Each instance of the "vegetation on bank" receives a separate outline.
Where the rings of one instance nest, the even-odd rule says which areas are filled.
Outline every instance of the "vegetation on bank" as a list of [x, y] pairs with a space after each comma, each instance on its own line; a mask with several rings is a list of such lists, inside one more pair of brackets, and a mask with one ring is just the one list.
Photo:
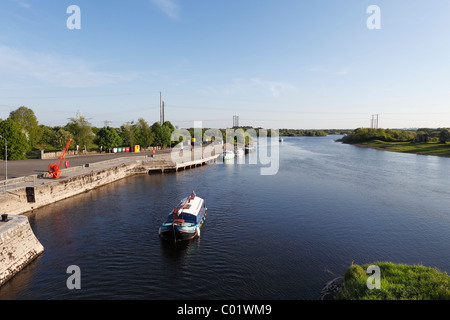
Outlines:
[[36, 158], [41, 150], [48, 152], [61, 151], [71, 137], [73, 141], [70, 145], [70, 150], [93, 150], [98, 150], [109, 151], [115, 147], [139, 145], [143, 148], [147, 148], [151, 146], [159, 146], [164, 147], [173, 143], [170, 138], [175, 128], [168, 120], [163, 124], [156, 122], [151, 126], [141, 117], [137, 122], [125, 123], [119, 128], [114, 128], [107, 126], [100, 128], [93, 127], [83, 115], [77, 113], [76, 117], [70, 118], [66, 125], [52, 127], [44, 125], [40, 125], [32, 109], [23, 106], [11, 112], [6, 120], [0, 120], [0, 133], [4, 138], [0, 140], [0, 158], [5, 159], [5, 138], [7, 140], [8, 160], [19, 160], [29, 158]]
[[384, 129], [359, 128], [345, 135], [341, 140], [343, 142], [353, 144], [377, 140], [387, 142], [436, 142], [445, 143], [450, 140], [450, 131], [448, 128], [430, 129], [425, 128], [414, 130]]
[[[0, 140], [0, 159], [5, 159], [5, 139], [8, 143], [8, 160], [18, 160], [30, 158], [38, 158], [41, 150], [48, 152], [61, 151], [71, 138], [70, 150], [89, 151], [95, 150], [109, 152], [114, 148], [138, 145], [143, 149], [150, 147], [163, 147], [172, 146], [181, 141], [189, 141], [190, 137], [194, 137], [198, 143], [204, 138], [214, 141], [218, 139], [230, 142], [248, 144], [261, 133], [260, 128], [246, 127], [234, 127], [230, 129], [213, 129], [203, 128], [199, 130], [193, 128], [177, 130], [168, 120], [162, 124], [156, 122], [150, 125], [142, 118], [135, 121], [125, 123], [118, 128], [107, 126], [100, 128], [95, 127], [90, 124], [87, 118], [78, 113], [75, 117], [69, 118], [69, 122], [65, 125], [52, 127], [40, 124], [32, 109], [22, 106], [12, 111], [6, 120], [0, 120], [0, 134], [5, 138]], [[337, 133], [333, 131], [327, 132], [323, 130], [303, 130], [281, 129], [278, 134], [292, 136], [325, 136], [330, 132]], [[267, 129], [264, 134], [270, 137], [273, 131]], [[172, 133], [176, 141], [172, 142]]]
[[333, 129], [313, 130], [293, 129], [279, 129], [279, 136], [319, 136], [336, 135], [349, 134], [353, 131], [349, 130]]
[[435, 268], [431, 268], [420, 265], [412, 265], [396, 264], [389, 262], [377, 262], [370, 265], [377, 265], [380, 269], [380, 288], [369, 289], [367, 283], [372, 274], [366, 274], [369, 264], [361, 266], [357, 265], [350, 266], [345, 273], [344, 278], [344, 288], [334, 298], [338, 300], [450, 300], [450, 277], [447, 273], [439, 271]]
[[279, 136], [327, 136], [327, 134], [325, 131], [321, 130], [306, 130], [288, 129], [280, 129], [279, 132]]
[[373, 140], [375, 141], [364, 142], [357, 145], [363, 147], [368, 147], [382, 150], [394, 152], [411, 153], [425, 155], [439, 156], [444, 157], [450, 157], [450, 143], [442, 144], [444, 143], [434, 142], [388, 142], [377, 140]]
[[446, 128], [432, 129], [422, 128], [415, 131], [411, 130], [374, 129], [364, 128], [359, 128], [346, 135], [338, 141], [342, 141], [343, 143], [354, 144], [365, 147], [369, 147], [388, 151], [410, 153], [450, 157], [450, 144], [446, 142], [450, 141], [450, 130]]
[[354, 144], [355, 143], [360, 143], [369, 141], [378, 140], [388, 142], [399, 142], [414, 141], [416, 137], [416, 133], [412, 131], [408, 130], [377, 129], [363, 128], [358, 128], [351, 133], [346, 135], [342, 138], [342, 142]]

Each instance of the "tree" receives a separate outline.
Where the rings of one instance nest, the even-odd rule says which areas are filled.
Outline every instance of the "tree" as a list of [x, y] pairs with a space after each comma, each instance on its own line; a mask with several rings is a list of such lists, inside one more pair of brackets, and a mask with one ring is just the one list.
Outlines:
[[155, 122], [151, 127], [152, 132], [154, 136], [153, 143], [154, 146], [161, 146], [163, 145], [162, 132], [162, 127], [159, 122]]
[[24, 106], [22, 106], [17, 109], [10, 112], [9, 118], [19, 125], [20, 129], [23, 130], [25, 135], [28, 139], [30, 146], [33, 147], [41, 140], [43, 133], [42, 129], [39, 127], [37, 119], [32, 109], [28, 108]]
[[70, 122], [66, 125], [66, 129], [71, 133], [76, 144], [82, 147], [87, 147], [92, 143], [95, 136], [93, 132], [90, 124], [85, 117], [80, 114], [82, 113], [77, 112], [77, 116], [74, 118], [70, 118]]
[[164, 122], [161, 128], [161, 145], [164, 147], [171, 145], [171, 136], [173, 132], [175, 129], [173, 125], [168, 121], [167, 121], [165, 122]]
[[25, 134], [21, 132], [21, 127], [11, 119], [8, 119], [0, 122], [0, 133], [5, 139], [4, 139], [0, 139], [0, 153], [5, 160], [5, 140], [7, 140], [7, 146], [8, 160], [17, 160], [26, 159], [26, 152], [31, 148], [26, 138]]
[[137, 123], [133, 126], [133, 128], [135, 139], [136, 144], [141, 146], [142, 148], [146, 148], [153, 144], [153, 136], [151, 127], [148, 124], [143, 118], [139, 118]]
[[450, 130], [446, 129], [442, 129], [439, 133], [439, 141], [442, 143], [446, 143], [446, 141], [450, 140]]
[[414, 141], [419, 142], [423, 142], [428, 143], [429, 139], [429, 135], [428, 132], [422, 131], [418, 131], [416, 135], [416, 140]]
[[39, 125], [40, 129], [41, 127], [42, 134], [41, 143], [49, 145], [53, 145], [53, 143], [55, 139], [55, 134], [56, 132], [54, 128], [47, 126], [43, 125]]
[[57, 130], [54, 136], [54, 139], [51, 144], [55, 147], [61, 149], [65, 147], [72, 135], [71, 134], [71, 133], [61, 128]]
[[122, 125], [120, 129], [120, 137], [122, 138], [124, 146], [125, 145], [127, 145], [131, 147], [135, 145], [135, 134], [132, 127], [129, 123], [125, 123], [127, 124]]
[[98, 131], [96, 140], [95, 141], [96, 144], [103, 147], [106, 151], [109, 151], [115, 147], [117, 147], [121, 146], [123, 142], [122, 140], [115, 129], [108, 126], [103, 128]]

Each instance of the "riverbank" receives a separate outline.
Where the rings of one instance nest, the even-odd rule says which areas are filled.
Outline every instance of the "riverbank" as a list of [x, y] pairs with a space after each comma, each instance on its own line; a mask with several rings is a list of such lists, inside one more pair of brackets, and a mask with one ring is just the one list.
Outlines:
[[[396, 264], [389, 262], [377, 262], [372, 264], [368, 264], [361, 266], [357, 265], [353, 265], [348, 268], [343, 277], [336, 278], [325, 285], [318, 299], [321, 300], [450, 300], [450, 276], [446, 273], [433, 268], [417, 265]], [[379, 288], [377, 284], [376, 276], [373, 270], [367, 274], [366, 271], [371, 266], [375, 266], [379, 268]], [[368, 287], [368, 282], [374, 286], [371, 290]]]
[[410, 153], [424, 155], [436, 156], [445, 157], [450, 157], [450, 144], [435, 143], [417, 142], [387, 142], [379, 140], [366, 141], [368, 142], [357, 143], [351, 144], [360, 147], [371, 148], [379, 150], [389, 151], [393, 152]]

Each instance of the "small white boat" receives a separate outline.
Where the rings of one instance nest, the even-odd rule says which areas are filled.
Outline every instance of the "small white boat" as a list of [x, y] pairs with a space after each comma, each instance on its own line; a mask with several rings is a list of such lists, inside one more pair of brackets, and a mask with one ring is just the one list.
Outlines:
[[240, 148], [237, 148], [236, 151], [236, 155], [237, 157], [242, 156], [245, 154], [244, 149]]
[[235, 156], [234, 152], [230, 150], [225, 150], [223, 153], [223, 159], [226, 160], [233, 159]]
[[245, 146], [245, 153], [250, 153], [254, 151], [255, 151], [255, 145], [251, 144], [249, 144]]

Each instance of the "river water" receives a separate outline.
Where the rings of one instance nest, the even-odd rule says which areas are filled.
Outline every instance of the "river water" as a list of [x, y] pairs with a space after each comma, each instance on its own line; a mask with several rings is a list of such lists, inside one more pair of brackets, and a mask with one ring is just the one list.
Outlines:
[[[245, 164], [221, 163], [176, 173], [133, 176], [27, 214], [34, 232], [45, 248], [45, 252], [0, 289], [0, 299], [271, 299], [276, 300], [315, 299], [326, 282], [342, 274], [351, 263], [363, 264], [379, 261], [426, 265], [450, 273], [450, 159], [437, 157], [387, 152], [341, 144], [334, 141], [338, 136], [286, 138], [279, 146], [279, 169], [276, 175], [261, 175], [262, 164], [254, 164], [259, 152], [245, 156]], [[201, 231], [201, 237], [186, 243], [177, 244], [162, 242], [158, 236], [158, 228], [173, 207], [193, 190], [205, 200], [208, 210], [206, 222]], [[71, 275], [66, 271], [71, 264], [80, 267], [81, 290], [69, 290], [65, 283]]]

